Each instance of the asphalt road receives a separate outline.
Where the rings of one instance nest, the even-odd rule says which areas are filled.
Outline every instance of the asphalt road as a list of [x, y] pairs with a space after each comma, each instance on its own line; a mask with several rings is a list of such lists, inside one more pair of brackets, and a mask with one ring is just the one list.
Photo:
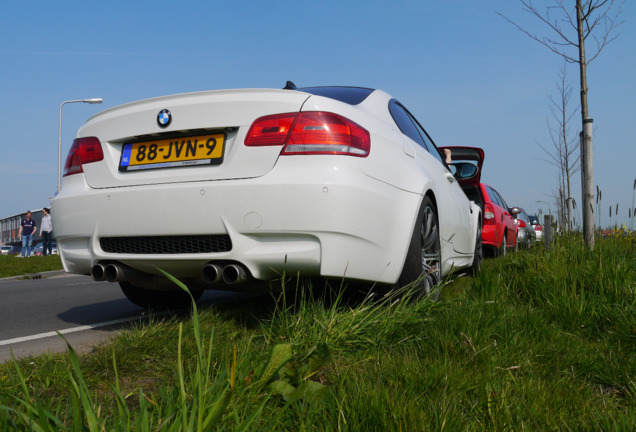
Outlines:
[[[0, 364], [12, 359], [12, 354], [18, 358], [50, 352], [66, 352], [66, 343], [56, 332], [61, 331], [77, 352], [88, 352], [95, 344], [117, 335], [121, 328], [147, 318], [146, 311], [134, 305], [125, 298], [117, 283], [95, 282], [89, 277], [54, 272], [43, 275], [43, 279], [22, 280], [16, 279], [0, 280]], [[201, 303], [208, 303], [233, 300], [246, 295], [219, 291], [207, 291], [201, 299]]]

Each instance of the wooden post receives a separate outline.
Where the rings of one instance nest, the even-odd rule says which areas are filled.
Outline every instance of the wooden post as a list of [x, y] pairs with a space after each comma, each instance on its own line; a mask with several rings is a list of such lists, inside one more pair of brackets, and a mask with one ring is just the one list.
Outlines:
[[544, 216], [544, 245], [546, 250], [551, 250], [553, 239], [553, 215], [549, 214]]

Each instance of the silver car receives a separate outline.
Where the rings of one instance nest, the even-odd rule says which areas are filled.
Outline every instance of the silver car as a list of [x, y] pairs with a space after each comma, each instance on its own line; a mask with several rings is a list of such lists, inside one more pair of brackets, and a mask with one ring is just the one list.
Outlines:
[[536, 241], [542, 241], [542, 239], [543, 225], [539, 222], [539, 218], [535, 215], [531, 215], [530, 218], [530, 222], [532, 226], [535, 231], [536, 237]]
[[537, 239], [536, 232], [531, 223], [531, 220], [527, 213], [520, 207], [514, 207], [509, 210], [515, 216], [515, 223], [518, 227], [517, 236], [517, 247], [522, 246], [529, 248], [536, 243]]

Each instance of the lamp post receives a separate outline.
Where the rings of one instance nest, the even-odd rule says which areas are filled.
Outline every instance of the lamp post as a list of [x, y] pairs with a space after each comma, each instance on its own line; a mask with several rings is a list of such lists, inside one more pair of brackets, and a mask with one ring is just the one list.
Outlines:
[[62, 108], [65, 104], [70, 103], [80, 103], [78, 102], [93, 104], [103, 103], [103, 98], [89, 98], [91, 99], [73, 100], [65, 101], [60, 104], [59, 113], [59, 125], [58, 148], [58, 175], [57, 192], [59, 193], [61, 186], [61, 159], [62, 139], [61, 141], [62, 133]]

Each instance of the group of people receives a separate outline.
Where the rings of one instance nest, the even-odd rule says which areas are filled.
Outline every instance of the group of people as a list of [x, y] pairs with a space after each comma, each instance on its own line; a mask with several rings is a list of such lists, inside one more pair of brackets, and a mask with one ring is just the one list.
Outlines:
[[[29, 257], [32, 251], [33, 239], [37, 231], [37, 226], [35, 222], [31, 217], [31, 212], [27, 211], [26, 216], [21, 222], [18, 234], [18, 238], [22, 238], [22, 248], [21, 257]], [[53, 230], [49, 208], [44, 208], [42, 211], [43, 215], [41, 223], [42, 223], [40, 234], [42, 239], [43, 247], [42, 255], [51, 255], [52, 251], [52, 230]]]

